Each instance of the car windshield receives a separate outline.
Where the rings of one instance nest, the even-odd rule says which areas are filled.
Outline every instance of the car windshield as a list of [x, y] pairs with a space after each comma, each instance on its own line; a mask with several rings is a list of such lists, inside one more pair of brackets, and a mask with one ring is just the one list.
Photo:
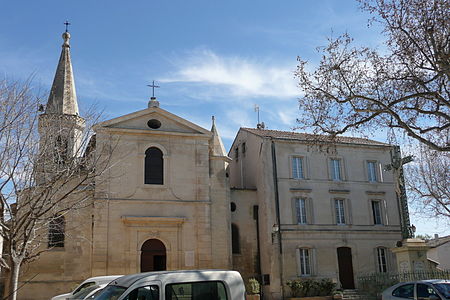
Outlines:
[[450, 299], [450, 283], [436, 283], [438, 284], [433, 284], [433, 285], [446, 299]]
[[91, 286], [95, 285], [95, 282], [94, 282], [90, 281], [92, 282], [87, 282], [81, 285], [73, 291], [72, 295], [74, 295]]
[[102, 288], [98, 290], [91, 295], [85, 298], [86, 299], [96, 299], [96, 298], [103, 290], [103, 288]]
[[103, 289], [103, 291], [94, 298], [92, 299], [99, 300], [116, 300], [125, 292], [127, 288], [119, 286], [111, 285], [109, 285]]
[[97, 285], [92, 285], [76, 293], [72, 296], [67, 299], [83, 299], [90, 293], [95, 290], [99, 288], [99, 286]]

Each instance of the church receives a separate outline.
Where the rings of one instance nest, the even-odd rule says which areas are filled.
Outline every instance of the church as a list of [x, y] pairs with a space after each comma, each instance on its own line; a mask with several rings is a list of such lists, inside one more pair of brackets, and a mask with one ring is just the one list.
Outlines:
[[[90, 190], [84, 192], [89, 205], [80, 210], [62, 216], [64, 234], [49, 235], [49, 250], [23, 269], [20, 279], [22, 283], [32, 278], [19, 292], [19, 299], [48, 299], [55, 295], [67, 292], [86, 278], [103, 275], [117, 275], [160, 270], [191, 269], [232, 269], [240, 271], [245, 281], [255, 277], [261, 282], [264, 299], [279, 299], [290, 293], [285, 285], [287, 280], [298, 278], [330, 278], [343, 288], [355, 289], [357, 273], [385, 272], [395, 269], [396, 259], [390, 250], [402, 236], [402, 230], [410, 221], [401, 214], [394, 173], [382, 167], [391, 163], [395, 146], [366, 139], [345, 137], [317, 142], [311, 135], [258, 128], [240, 128], [229, 152], [225, 150], [213, 118], [210, 131], [161, 108], [157, 98], [152, 97], [147, 108], [96, 124], [93, 128], [95, 132], [87, 149], [92, 157], [98, 157], [108, 148], [111, 156], [98, 167], [104, 171], [94, 178]], [[85, 121], [79, 113], [70, 54], [70, 33], [64, 32], [61, 55], [47, 104], [39, 119], [39, 132], [52, 132], [52, 120], [63, 117], [67, 132], [64, 142], [69, 151], [66, 155], [78, 155], [76, 150]]]

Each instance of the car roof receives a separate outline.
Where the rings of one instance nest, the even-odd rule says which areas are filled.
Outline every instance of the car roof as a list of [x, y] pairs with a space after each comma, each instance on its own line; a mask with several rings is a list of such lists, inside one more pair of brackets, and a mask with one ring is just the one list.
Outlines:
[[391, 287], [392, 288], [407, 284], [424, 283], [434, 284], [439, 283], [450, 283], [450, 280], [440, 279], [431, 279], [427, 280], [417, 280], [413, 281], [403, 282], [398, 283]]
[[420, 282], [435, 283], [450, 283], [450, 280], [442, 279], [432, 279], [428, 280], [422, 280], [417, 282]]
[[190, 274], [199, 275], [204, 275], [224, 273], [229, 274], [237, 273], [236, 271], [224, 270], [178, 270], [174, 271], [159, 271], [142, 273], [126, 275], [111, 281], [110, 285], [115, 285], [125, 287], [127, 288], [139, 280], [143, 279], [154, 280], [158, 279], [160, 280], [177, 274], [181, 274], [186, 275]]
[[89, 278], [83, 281], [83, 283], [93, 281], [98, 282], [109, 281], [107, 280], [111, 281], [124, 275], [109, 275], [107, 276], [98, 276]]

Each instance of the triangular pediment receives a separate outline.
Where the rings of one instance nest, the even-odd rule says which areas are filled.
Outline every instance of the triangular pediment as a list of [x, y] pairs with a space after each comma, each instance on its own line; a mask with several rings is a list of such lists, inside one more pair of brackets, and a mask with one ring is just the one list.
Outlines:
[[135, 130], [140, 132], [144, 131], [148, 131], [149, 133], [166, 132], [193, 134], [202, 134], [211, 135], [211, 132], [197, 125], [158, 107], [153, 107], [132, 113], [116, 118], [103, 122], [97, 125], [104, 128], [131, 130], [131, 131]]

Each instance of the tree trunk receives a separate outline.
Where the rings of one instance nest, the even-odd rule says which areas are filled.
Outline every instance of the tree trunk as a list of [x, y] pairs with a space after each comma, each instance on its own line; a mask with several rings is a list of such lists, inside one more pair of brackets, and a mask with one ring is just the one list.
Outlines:
[[4, 298], [2, 299], [12, 300], [16, 300], [17, 298], [18, 284], [19, 278], [19, 274], [21, 263], [21, 261], [12, 259], [11, 262], [11, 269], [8, 275], [9, 275], [8, 282], [8, 288], [5, 289]]

